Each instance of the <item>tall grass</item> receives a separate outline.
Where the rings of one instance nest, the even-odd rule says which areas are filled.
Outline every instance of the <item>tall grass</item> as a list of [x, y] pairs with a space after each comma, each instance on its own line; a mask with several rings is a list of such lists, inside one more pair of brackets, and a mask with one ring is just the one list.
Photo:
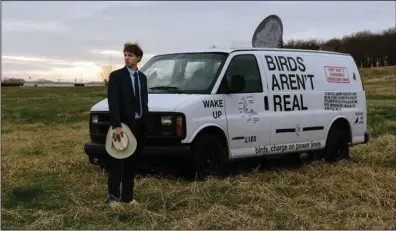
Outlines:
[[368, 97], [368, 128], [373, 137], [370, 143], [353, 147], [351, 151], [351, 160], [329, 165], [321, 161], [311, 162], [303, 159], [299, 164], [286, 158], [264, 162], [263, 166], [252, 171], [243, 171], [223, 179], [211, 179], [201, 182], [188, 181], [170, 176], [140, 176], [136, 181], [136, 198], [142, 205], [135, 208], [124, 206], [118, 209], [110, 209], [103, 202], [106, 197], [106, 175], [97, 167], [89, 164], [82, 145], [89, 139], [87, 123], [89, 109], [95, 103], [105, 97], [106, 88], [2, 88], [2, 193], [2, 229], [396, 229], [396, 145], [395, 89], [392, 85], [396, 79], [394, 68], [362, 70]]

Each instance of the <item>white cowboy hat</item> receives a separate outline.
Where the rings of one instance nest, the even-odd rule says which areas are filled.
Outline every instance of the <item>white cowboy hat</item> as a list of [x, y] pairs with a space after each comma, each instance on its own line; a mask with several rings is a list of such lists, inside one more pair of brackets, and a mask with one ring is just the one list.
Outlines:
[[113, 134], [115, 130], [110, 125], [107, 135], [106, 139], [105, 148], [108, 154], [113, 157], [117, 159], [123, 159], [128, 157], [132, 155], [135, 151], [137, 146], [137, 142], [136, 138], [133, 134], [129, 127], [125, 124], [121, 123], [122, 128], [124, 132], [122, 137], [120, 141], [117, 140], [117, 141], [113, 139]]

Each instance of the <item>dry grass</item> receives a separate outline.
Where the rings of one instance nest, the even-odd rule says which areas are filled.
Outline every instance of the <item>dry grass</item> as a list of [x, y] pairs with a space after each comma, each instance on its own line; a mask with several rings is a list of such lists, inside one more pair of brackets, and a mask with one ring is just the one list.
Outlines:
[[[245, 172], [222, 179], [211, 179], [201, 182], [197, 182], [167, 177], [140, 177], [136, 181], [136, 195], [142, 206], [136, 208], [124, 207], [114, 210], [107, 207], [103, 202], [106, 196], [106, 175], [97, 167], [89, 164], [83, 150], [83, 143], [88, 140], [86, 114], [92, 104], [104, 97], [105, 88], [18, 89], [14, 88], [2, 88], [2, 229], [396, 229], [396, 151], [395, 89], [387, 87], [382, 77], [393, 74], [388, 72], [378, 76], [378, 82], [367, 76], [366, 88], [368, 92], [369, 130], [375, 135], [369, 144], [352, 147], [352, 160], [329, 165], [321, 161], [296, 163], [289, 163], [287, 159], [271, 162], [255, 171]], [[372, 94], [371, 89], [386, 89]]]

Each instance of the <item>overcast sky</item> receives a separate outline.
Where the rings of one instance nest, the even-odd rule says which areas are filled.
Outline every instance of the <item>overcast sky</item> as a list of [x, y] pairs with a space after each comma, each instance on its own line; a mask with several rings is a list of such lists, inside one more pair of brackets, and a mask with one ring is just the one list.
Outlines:
[[111, 63], [123, 65], [122, 48], [125, 42], [138, 40], [145, 52], [144, 62], [154, 54], [175, 50], [208, 48], [214, 45], [221, 48], [228, 48], [232, 45], [239, 42], [250, 44], [254, 31], [263, 18], [271, 14], [276, 14], [281, 17], [284, 28], [284, 42], [293, 39], [307, 39], [311, 38], [324, 39], [339, 37], [364, 30], [376, 32], [395, 26], [395, 2], [370, 2], [362, 1], [344, 2], [340, 1], [326, 2], [264, 2], [212, 2], [208, 1], [196, 2], [106, 2], [102, 1], [80, 2], [20, 2], [2, 2], [2, 75], [8, 77], [39, 79], [37, 78], [72, 80], [81, 78], [85, 81], [97, 80], [101, 65], [109, 64], [111, 55]]

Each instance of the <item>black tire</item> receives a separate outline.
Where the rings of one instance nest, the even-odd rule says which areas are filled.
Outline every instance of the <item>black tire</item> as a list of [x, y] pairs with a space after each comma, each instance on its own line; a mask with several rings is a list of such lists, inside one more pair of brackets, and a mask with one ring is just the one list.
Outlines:
[[194, 174], [197, 179], [200, 180], [206, 179], [209, 175], [218, 176], [224, 173], [225, 162], [226, 158], [226, 144], [222, 141], [212, 135], [206, 134], [201, 134], [193, 144], [192, 148], [193, 156], [193, 164]]
[[306, 154], [308, 154], [308, 161], [320, 161], [324, 156], [323, 152], [324, 152], [323, 150], [320, 150], [316, 151], [310, 151]]
[[349, 159], [349, 143], [347, 131], [349, 130], [337, 125], [332, 127], [329, 133], [326, 144], [326, 148], [324, 153], [324, 157], [325, 161], [331, 163], [339, 161], [343, 159]]

